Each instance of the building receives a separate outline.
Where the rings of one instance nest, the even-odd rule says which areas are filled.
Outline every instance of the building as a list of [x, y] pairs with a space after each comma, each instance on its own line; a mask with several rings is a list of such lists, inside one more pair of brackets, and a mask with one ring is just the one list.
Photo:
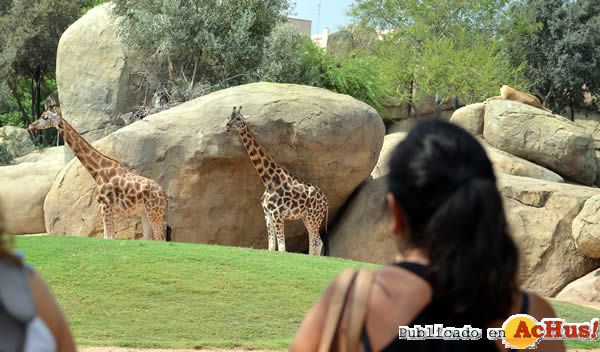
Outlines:
[[288, 23], [298, 28], [299, 32], [306, 35], [310, 37], [311, 35], [311, 29], [312, 21], [310, 20], [301, 19], [289, 18], [288, 16]]
[[325, 27], [323, 31], [323, 33], [313, 35], [312, 38], [313, 41], [318, 44], [322, 47], [327, 47], [327, 44], [328, 38], [331, 34], [329, 28]]

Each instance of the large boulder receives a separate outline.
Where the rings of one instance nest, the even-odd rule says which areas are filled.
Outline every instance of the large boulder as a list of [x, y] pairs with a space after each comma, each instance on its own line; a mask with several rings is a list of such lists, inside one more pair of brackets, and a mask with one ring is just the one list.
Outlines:
[[380, 264], [387, 264], [401, 259], [392, 230], [392, 219], [386, 204], [387, 185], [386, 177], [373, 178], [369, 177], [356, 191], [345, 207], [343, 212], [328, 236], [329, 242], [329, 255], [359, 261]]
[[391, 232], [392, 221], [386, 202], [387, 186], [386, 177], [389, 172], [389, 161], [394, 150], [401, 141], [406, 137], [407, 133], [399, 132], [385, 136], [379, 159], [370, 176], [354, 193], [347, 203], [331, 232], [328, 236], [330, 255], [360, 261], [382, 264], [393, 262], [399, 258], [396, 244]]
[[46, 233], [44, 219], [43, 206], [45, 197], [50, 189], [58, 172], [64, 165], [63, 147], [56, 147], [42, 152], [35, 152], [21, 158], [20, 164], [0, 167], [0, 197], [4, 206], [5, 213], [9, 215], [4, 217], [7, 232], [13, 234]]
[[493, 164], [496, 174], [500, 173], [518, 176], [530, 177], [553, 182], [564, 182], [564, 180], [561, 176], [554, 172], [536, 164], [493, 147], [483, 140], [480, 141]]
[[399, 143], [405, 139], [408, 133], [406, 132], [396, 132], [385, 136], [382, 148], [380, 152], [379, 159], [376, 164], [371, 174], [372, 178], [377, 178], [385, 176], [389, 173], [389, 162], [391, 158], [393, 152]]
[[597, 169], [593, 140], [591, 134], [584, 128], [562, 117], [528, 105], [508, 100], [491, 100], [486, 103], [485, 110], [483, 137], [492, 146], [550, 169], [571, 180], [587, 185], [592, 185], [596, 179]]
[[520, 274], [524, 287], [545, 296], [553, 296], [569, 283], [593, 269], [600, 267], [600, 260], [587, 257], [578, 251], [572, 233], [571, 225], [589, 198], [600, 195], [599, 189], [562, 183], [549, 182], [531, 178], [506, 175], [500, 175], [499, 180], [499, 188], [504, 198], [508, 224], [513, 235], [520, 248], [521, 258]]
[[594, 141], [595, 149], [600, 149], [600, 111], [596, 110], [587, 109], [583, 109], [575, 112], [573, 121], [577, 124], [585, 127], [587, 131], [591, 134]]
[[[137, 78], [133, 73], [137, 60], [126, 55], [124, 46], [119, 40], [114, 22], [109, 14], [112, 3], [108, 2], [92, 9], [69, 27], [61, 36], [57, 50], [56, 75], [57, 87], [60, 94], [61, 111], [65, 119], [90, 142], [96, 141], [123, 126], [115, 117], [120, 113], [131, 111], [132, 106], [141, 101], [143, 92], [136, 87]], [[69, 148], [65, 148], [66, 156], [69, 160], [73, 155]]]
[[474, 104], [471, 104], [460, 108], [454, 111], [449, 121], [462, 127], [468, 131], [475, 136], [480, 136], [483, 132], [483, 128], [485, 105], [482, 103], [478, 103]]
[[[275, 160], [301, 179], [321, 187], [329, 201], [331, 220], [355, 188], [368, 177], [378, 158], [385, 131], [383, 123], [374, 109], [348, 96], [313, 87], [266, 83], [256, 83], [219, 91], [153, 115], [117, 131], [93, 144], [102, 152], [121, 161], [134, 172], [158, 181], [171, 197], [168, 219], [175, 241], [210, 243], [260, 248], [267, 248], [267, 232], [260, 200], [264, 188], [237, 134], [225, 130], [226, 119], [231, 113], [232, 107], [242, 105], [250, 127]], [[59, 175], [45, 201], [46, 223], [50, 233], [82, 236], [102, 236], [102, 224], [93, 194], [94, 182], [78, 160], [72, 160]], [[301, 220], [286, 224], [286, 242], [288, 250], [301, 251], [307, 249], [307, 235]], [[132, 225], [116, 216], [117, 232]]]
[[556, 297], [556, 298], [582, 304], [592, 304], [596, 305], [600, 304], [600, 268], [599, 270], [595, 270], [580, 278], [568, 284]]
[[600, 258], [600, 194], [587, 200], [582, 209], [572, 223], [572, 232], [573, 238], [578, 249], [584, 255], [594, 258]]
[[[569, 283], [593, 269], [600, 267], [600, 261], [583, 255], [576, 248], [571, 229], [571, 224], [587, 200], [600, 194], [600, 190], [592, 188], [539, 180], [532, 178], [498, 174], [499, 189], [504, 199], [507, 222], [512, 235], [520, 249], [520, 277], [523, 287], [546, 296], [553, 296]], [[369, 178], [357, 191], [344, 210], [330, 235], [330, 254], [336, 256], [373, 263], [386, 264], [398, 258], [395, 241], [391, 231], [391, 219], [386, 208], [385, 195], [387, 191], [385, 177]]]
[[11, 126], [0, 127], [0, 144], [4, 145], [8, 153], [10, 153], [14, 158], [22, 156], [35, 150], [35, 146], [28, 133], [27, 129]]

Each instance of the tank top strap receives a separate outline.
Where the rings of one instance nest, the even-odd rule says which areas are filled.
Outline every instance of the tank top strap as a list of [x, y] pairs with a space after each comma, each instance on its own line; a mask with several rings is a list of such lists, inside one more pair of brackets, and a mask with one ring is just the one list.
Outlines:
[[429, 282], [429, 275], [426, 266], [421, 264], [410, 262], [399, 262], [392, 264], [395, 266], [403, 268], [411, 272], [425, 280]]

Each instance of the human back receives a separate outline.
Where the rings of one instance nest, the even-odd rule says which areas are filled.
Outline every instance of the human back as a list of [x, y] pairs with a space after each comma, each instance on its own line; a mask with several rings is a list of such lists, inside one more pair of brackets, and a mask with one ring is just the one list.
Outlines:
[[[386, 266], [377, 271], [368, 298], [367, 311], [359, 350], [416, 351], [463, 350], [491, 351], [503, 349], [501, 341], [489, 341], [485, 334], [485, 328], [498, 327], [511, 315], [525, 312], [539, 319], [554, 316], [552, 309], [545, 301], [533, 294], [523, 294], [517, 282], [518, 250], [507, 229], [502, 200], [497, 188], [493, 168], [484, 150], [474, 137], [460, 127], [437, 119], [419, 123], [395, 149], [390, 160], [387, 201], [393, 224], [390, 233], [396, 240], [404, 262]], [[466, 325], [482, 329], [482, 339], [475, 341], [447, 341], [439, 340], [411, 341], [398, 338], [400, 326], [418, 325], [439, 324], [460, 328]], [[292, 345], [292, 350], [311, 350], [321, 338], [324, 318], [338, 282], [336, 278], [305, 318]], [[564, 346], [560, 340], [540, 343], [541, 351], [564, 351]], [[340, 332], [347, 326], [350, 308], [346, 307], [342, 316]], [[348, 302], [351, 302], [355, 291], [351, 289]]]

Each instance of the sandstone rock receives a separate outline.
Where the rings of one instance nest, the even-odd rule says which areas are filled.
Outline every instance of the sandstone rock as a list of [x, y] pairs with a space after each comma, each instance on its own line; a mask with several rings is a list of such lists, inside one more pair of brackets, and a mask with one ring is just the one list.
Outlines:
[[329, 235], [329, 255], [365, 262], [381, 264], [388, 264], [400, 259], [396, 243], [392, 231], [392, 221], [386, 202], [387, 186], [386, 177], [370, 178], [360, 186], [352, 197]]
[[379, 159], [369, 178], [359, 187], [348, 201], [343, 212], [338, 220], [329, 237], [330, 255], [354, 260], [382, 264], [386, 264], [400, 259], [396, 244], [391, 232], [392, 221], [386, 204], [387, 184], [386, 177], [389, 173], [389, 161], [395, 148], [406, 136], [407, 132], [398, 132], [385, 136]]
[[[571, 231], [571, 223], [588, 199], [600, 194], [600, 190], [592, 188], [539, 180], [531, 178], [500, 174], [498, 178], [500, 191], [503, 196], [507, 221], [512, 235], [520, 249], [520, 277], [524, 288], [545, 296], [552, 296], [559, 292], [565, 285], [593, 269], [600, 267], [600, 260], [587, 257], [577, 251]], [[396, 248], [391, 229], [391, 219], [387, 212], [385, 201], [386, 188], [385, 177], [368, 179], [355, 193], [344, 210], [330, 235], [330, 255], [373, 263], [386, 264], [396, 259]]]
[[581, 304], [596, 304], [600, 303], [600, 269], [592, 271], [583, 277], [568, 284], [556, 297], [556, 298], [570, 301]]
[[389, 172], [389, 163], [393, 151], [400, 142], [406, 137], [407, 133], [405, 132], [396, 132], [398, 133], [389, 134], [385, 136], [382, 148], [379, 155], [379, 159], [372, 172], [371, 175], [374, 178], [378, 178], [387, 175]]
[[65, 146], [59, 146], [57, 147], [52, 147], [32, 152], [18, 158], [14, 159], [14, 163], [24, 163], [26, 162], [31, 163], [39, 161], [50, 160], [56, 160], [61, 166], [64, 165], [64, 160], [61, 163], [61, 159], [64, 159], [64, 152]]
[[600, 111], [595, 111], [585, 109], [587, 110], [580, 110], [575, 112], [574, 117], [574, 122], [579, 125], [584, 127], [591, 134], [595, 144], [595, 149], [600, 149]]
[[418, 123], [417, 119], [413, 117], [414, 118], [412, 118], [396, 121], [390, 124], [387, 129], [387, 134], [391, 134], [399, 132], [407, 132]]
[[597, 175], [595, 183], [596, 186], [600, 186], [600, 151], [598, 150], [595, 151], [596, 156], [597, 166]]
[[471, 104], [460, 108], [455, 111], [449, 121], [462, 127], [468, 131], [475, 136], [479, 136], [483, 134], [483, 126], [485, 106], [483, 103], [478, 103], [474, 104]]
[[600, 266], [600, 260], [586, 257], [577, 250], [572, 234], [571, 225], [587, 200], [600, 194], [600, 190], [593, 188], [538, 180], [530, 178], [507, 175], [499, 175], [499, 188], [504, 198], [507, 221], [514, 237], [520, 248], [521, 258], [520, 272], [524, 287], [545, 296], [553, 296], [571, 281]]
[[587, 185], [593, 184], [596, 178], [597, 168], [592, 137], [585, 129], [560, 116], [551, 114], [539, 109], [513, 101], [501, 100], [493, 100], [485, 103], [485, 111], [483, 136], [489, 144], [513, 155], [523, 158], [550, 169], [558, 173], [565, 178]]
[[[384, 125], [373, 108], [348, 96], [313, 87], [265, 83], [257, 83], [231, 88], [213, 93], [150, 116], [115, 132], [94, 144], [102, 152], [118, 159], [134, 172], [158, 181], [170, 196], [169, 222], [175, 241], [209, 243], [267, 249], [267, 232], [260, 199], [264, 189], [237, 134], [224, 130], [233, 106], [242, 105], [250, 127], [275, 160], [301, 179], [320, 186], [329, 200], [331, 220], [355, 188], [366, 179], [377, 161], [384, 137]], [[50, 233], [82, 236], [102, 236], [102, 224], [92, 193], [94, 181], [77, 160], [72, 160], [59, 175], [45, 201], [46, 223]], [[286, 223], [286, 244], [289, 251], [306, 250], [307, 234], [301, 221]], [[116, 216], [117, 230], [123, 232], [130, 224]]]
[[[120, 113], [127, 112], [143, 98], [143, 92], [137, 92], [134, 83], [138, 79], [132, 74], [137, 60], [126, 55], [125, 48], [118, 38], [115, 25], [109, 14], [111, 3], [106, 3], [92, 9], [69, 27], [61, 36], [57, 51], [56, 78], [63, 117], [90, 142], [96, 141], [123, 126], [115, 118]], [[68, 160], [74, 156], [69, 147], [65, 149]]]
[[64, 165], [63, 147], [55, 147], [48, 151], [32, 153], [22, 157], [19, 164], [0, 167], [0, 194], [5, 212], [6, 229], [8, 233], [15, 234], [42, 233], [46, 232], [44, 221], [43, 205], [46, 195], [51, 187], [58, 172]]
[[518, 176], [530, 177], [553, 182], [564, 182], [564, 179], [559, 175], [554, 172], [536, 164], [521, 158], [517, 157], [491, 146], [483, 140], [479, 141], [484, 147], [493, 165], [497, 175], [500, 173]]
[[572, 235], [578, 250], [585, 255], [594, 258], [600, 258], [600, 220], [599, 216], [600, 212], [600, 195], [588, 199], [579, 213], [572, 223]]
[[5, 126], [0, 128], [0, 143], [6, 146], [8, 152], [14, 157], [19, 157], [31, 152], [35, 150], [35, 147], [26, 129], [12, 126]]

